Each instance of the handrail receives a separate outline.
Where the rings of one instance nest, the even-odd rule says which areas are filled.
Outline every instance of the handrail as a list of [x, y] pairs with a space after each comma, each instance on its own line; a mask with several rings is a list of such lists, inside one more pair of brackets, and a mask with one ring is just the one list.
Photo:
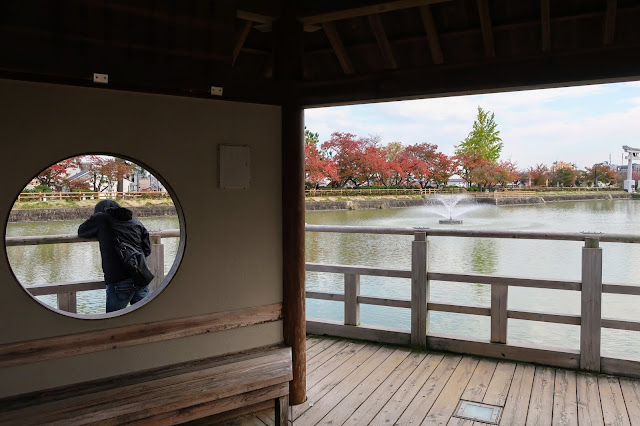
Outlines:
[[[97, 238], [82, 238], [77, 235], [71, 234], [63, 234], [59, 235], [35, 236], [6, 237], [5, 242], [6, 246], [20, 246], [31, 245], [54, 244], [88, 242], [97, 241]], [[178, 228], [173, 230], [150, 231], [150, 237], [171, 238], [180, 236], [180, 231]]]
[[[40, 284], [23, 287], [33, 296], [57, 295], [58, 309], [73, 313], [77, 312], [77, 292], [105, 289], [105, 282], [101, 280], [93, 280], [91, 281], [81, 281]], [[173, 238], [180, 237], [180, 229], [167, 230], [150, 231], [151, 247], [151, 253], [148, 257], [149, 266], [155, 276], [149, 285], [151, 291], [155, 290], [164, 278], [164, 246], [161, 238]], [[7, 247], [16, 246], [77, 243], [97, 241], [97, 238], [82, 238], [72, 234], [62, 235], [34, 236], [6, 237], [5, 242]]]
[[19, 194], [17, 199], [18, 203], [24, 200], [35, 200], [42, 201], [45, 199], [55, 199], [59, 200], [66, 199], [80, 199], [84, 198], [95, 199], [118, 199], [150, 197], [153, 198], [169, 198], [170, 196], [167, 191], [104, 191], [100, 192], [94, 191], [77, 191], [73, 192], [67, 191], [55, 191], [50, 192], [24, 192]]
[[389, 227], [351, 226], [317, 225], [306, 224], [304, 229], [308, 232], [355, 233], [372, 234], [399, 235], [413, 235], [417, 232], [426, 233], [427, 236], [440, 236], [486, 238], [517, 239], [531, 239], [577, 241], [584, 241], [595, 238], [602, 242], [633, 243], [640, 243], [640, 235], [618, 234], [610, 234], [590, 232], [573, 233], [551, 232], [517, 231], [502, 231], [466, 230], [429, 228]]
[[[399, 344], [408, 344], [421, 347], [505, 358], [517, 361], [535, 362], [562, 367], [579, 368], [583, 370], [640, 377], [640, 359], [612, 358], [601, 356], [601, 330], [605, 328], [640, 332], [640, 321], [605, 318], [601, 315], [602, 293], [620, 294], [640, 296], [640, 286], [602, 283], [602, 249], [598, 242], [640, 243], [640, 236], [612, 234], [452, 230], [448, 229], [306, 225], [306, 232], [324, 232], [399, 235], [413, 235], [411, 269], [392, 269], [367, 266], [306, 263], [306, 271], [344, 274], [344, 294], [318, 291], [306, 291], [306, 298], [344, 302], [344, 326], [333, 321], [307, 319], [307, 332]], [[567, 241], [583, 241], [582, 256], [582, 280], [576, 281], [537, 279], [486, 275], [449, 273], [428, 270], [427, 258], [428, 236], [540, 239]], [[508, 319], [512, 319], [581, 326], [580, 352], [562, 349], [507, 344]], [[508, 309], [508, 287], [523, 287], [578, 291], [581, 296], [581, 313], [578, 315]], [[428, 329], [428, 310], [491, 317], [491, 339], [486, 342], [455, 336], [443, 336], [430, 333]], [[430, 281], [459, 282], [491, 285], [491, 306], [471, 306], [428, 301]], [[411, 309], [411, 331], [388, 328], [360, 325], [360, 304]], [[403, 299], [360, 295], [360, 275], [411, 279], [411, 299]]]

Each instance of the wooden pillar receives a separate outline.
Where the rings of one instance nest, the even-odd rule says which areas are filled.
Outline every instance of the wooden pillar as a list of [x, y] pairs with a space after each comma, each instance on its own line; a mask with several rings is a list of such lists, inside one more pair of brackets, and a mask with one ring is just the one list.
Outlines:
[[508, 285], [503, 285], [493, 284], [491, 287], [491, 342], [507, 344], [507, 320]]
[[412, 243], [412, 274], [411, 297], [411, 345], [417, 347], [426, 348], [426, 337], [428, 329], [428, 319], [427, 304], [429, 296], [429, 287], [427, 278], [428, 260], [428, 256], [426, 236], [426, 232], [415, 232], [415, 239]]
[[302, 24], [295, 18], [294, 4], [284, 3], [281, 18], [273, 23], [274, 42], [274, 77], [281, 83], [283, 99], [282, 105], [282, 230], [284, 339], [286, 344], [292, 348], [293, 379], [290, 383], [289, 404], [294, 405], [303, 403], [306, 399], [306, 347], [305, 288], [305, 239], [304, 218], [305, 214], [304, 191], [304, 109], [296, 103], [294, 84], [302, 78], [303, 30]]
[[582, 250], [582, 278], [581, 301], [581, 329], [580, 352], [580, 368], [587, 371], [600, 372], [601, 350], [601, 310], [602, 288], [602, 250], [599, 246], [599, 240], [595, 238], [585, 238], [585, 246]]
[[57, 299], [58, 309], [66, 312], [77, 313], [77, 301], [76, 292], [69, 293], [57, 293]]
[[360, 305], [357, 299], [360, 294], [360, 275], [352, 274], [344, 274], [344, 293], [345, 297], [344, 304], [344, 324], [349, 325], [356, 326], [360, 325]]

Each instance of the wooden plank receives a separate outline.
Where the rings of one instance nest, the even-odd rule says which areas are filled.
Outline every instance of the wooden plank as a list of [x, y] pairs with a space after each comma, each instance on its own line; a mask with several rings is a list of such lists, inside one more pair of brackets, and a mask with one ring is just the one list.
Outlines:
[[345, 74], [354, 74], [354, 69], [348, 54], [337, 31], [333, 22], [323, 22], [322, 26], [326, 35], [339, 62], [342, 69]]
[[355, 411], [360, 406], [387, 380], [409, 355], [410, 351], [402, 348], [398, 348], [377, 368], [367, 377], [356, 386], [350, 394], [343, 398], [322, 418], [322, 422], [326, 424], [343, 424]]
[[[60, 234], [62, 235], [30, 236], [8, 237], [4, 240], [7, 247], [12, 246], [36, 245], [47, 244], [60, 244], [84, 242], [92, 242], [97, 241], [97, 238], [82, 238], [75, 234]], [[176, 237], [180, 237], [180, 232], [179, 228], [174, 230], [167, 230], [150, 232], [150, 235], [159, 236], [162, 238]]]
[[604, 425], [603, 417], [597, 379], [597, 375], [585, 373], [577, 373], [577, 391], [578, 413], [578, 419], [580, 426], [600, 426]]
[[358, 303], [358, 297], [360, 293], [360, 276], [353, 274], [344, 274], [344, 320], [345, 325], [349, 325], [356, 326], [360, 325], [360, 306]]
[[313, 346], [317, 344], [323, 340], [322, 338], [314, 336], [307, 336], [306, 342], [305, 344], [307, 352]]
[[313, 388], [317, 383], [346, 362], [350, 358], [367, 346], [365, 343], [349, 342], [348, 345], [326, 362], [316, 368], [312, 369], [308, 367], [307, 384], [308, 389]]
[[529, 362], [564, 368], [577, 369], [579, 364], [579, 353], [575, 351], [547, 347], [522, 345], [518, 346], [512, 345], [497, 344], [486, 341], [467, 339], [463, 339], [453, 336], [440, 335], [433, 333], [427, 337], [427, 345], [429, 349], [438, 350], [475, 355], [514, 361]]
[[460, 274], [442, 273], [429, 271], [428, 275], [428, 279], [432, 281], [446, 281], [479, 284], [493, 284], [535, 288], [547, 288], [551, 289], [581, 291], [581, 283], [577, 281], [542, 280], [507, 277], [482, 275]]
[[337, 344], [339, 340], [333, 339], [327, 339], [323, 339], [317, 344], [310, 348], [307, 352], [307, 357], [306, 355], [307, 362], [310, 362], [313, 358], [317, 356], [321, 353], [328, 348]]
[[530, 399], [526, 425], [534, 426], [552, 423], [553, 398], [555, 379], [555, 370], [552, 368], [538, 366], [535, 371], [533, 385]]
[[387, 327], [361, 326], [357, 327], [353, 326], [346, 326], [338, 322], [310, 319], [306, 321], [308, 330], [314, 334], [324, 334], [332, 336], [390, 344], [410, 346], [410, 332], [406, 330]]
[[[410, 402], [405, 410], [397, 421], [397, 424], [412, 424], [416, 425], [421, 423], [441, 393], [446, 384], [450, 379], [456, 369], [462, 361], [462, 357], [456, 356], [450, 356], [446, 355], [415, 396]], [[380, 424], [375, 418], [373, 424]]]
[[623, 330], [636, 331], [640, 331], [640, 322], [636, 321], [630, 321], [610, 319], [601, 319], [601, 326], [604, 328], [618, 329]]
[[582, 261], [581, 324], [580, 353], [580, 369], [595, 372], [600, 372], [601, 325], [602, 283], [602, 249], [598, 247], [598, 239], [588, 239], [585, 244], [582, 250]]
[[293, 419], [297, 421], [298, 418], [307, 411], [319, 400], [330, 392], [343, 381], [348, 376], [364, 369], [369, 369], [370, 364], [369, 359], [380, 350], [379, 346], [367, 345], [347, 359], [340, 365], [307, 390], [308, 400], [304, 403], [293, 407]]
[[493, 36], [493, 32], [490, 13], [489, 4], [488, 0], [477, 0], [478, 9], [481, 26], [481, 30], [484, 44], [485, 52], [485, 56], [489, 58], [495, 57], [495, 46]]
[[274, 422], [276, 426], [289, 426], [289, 399], [288, 395], [281, 396], [276, 399], [275, 404]]
[[333, 21], [371, 15], [421, 6], [425, 5], [445, 2], [451, 0], [397, 0], [389, 2], [355, 8], [336, 11], [303, 17], [298, 19], [306, 24], [318, 24]]
[[514, 373], [516, 368], [516, 364], [508, 362], [499, 362], [492, 377], [482, 402], [490, 405], [505, 406], [506, 402], [513, 379]]
[[611, 284], [602, 284], [602, 292], [605, 293], [617, 294], [636, 295], [640, 295], [640, 286], [621, 285]]
[[275, 424], [275, 412], [274, 408], [270, 408], [270, 409], [260, 411], [255, 413], [255, 416], [259, 419], [266, 425], [271, 426]]
[[265, 323], [282, 320], [282, 304], [273, 304], [222, 312], [156, 322], [131, 325], [127, 326], [41, 339], [25, 342], [4, 344], [0, 346], [0, 367], [6, 367], [59, 358], [167, 340]]
[[615, 31], [616, 20], [617, 4], [617, 0], [607, 0], [605, 19], [604, 26], [604, 32], [603, 41], [604, 45], [608, 45], [614, 43]]
[[373, 305], [394, 307], [405, 308], [411, 308], [411, 300], [395, 299], [387, 298], [371, 296], [358, 296], [358, 302], [361, 304], [366, 304]]
[[429, 5], [420, 7], [420, 13], [423, 25], [426, 32], [433, 63], [437, 65], [444, 63], [444, 60], [438, 33], [432, 13], [431, 9]]
[[502, 415], [501, 420], [501, 425], [520, 426], [524, 426], [526, 422], [531, 392], [536, 368], [532, 365], [517, 364], [509, 392]]
[[235, 65], [235, 63], [249, 34], [253, 24], [254, 23], [250, 21], [246, 21], [243, 27], [240, 35], [234, 46], [232, 57], [232, 65]]
[[455, 305], [439, 303], [429, 302], [427, 306], [428, 310], [444, 312], [448, 312], [466, 314], [484, 316], [491, 316], [491, 308], [487, 308], [474, 306], [464, 305]]
[[349, 425], [354, 426], [369, 424], [378, 413], [393, 396], [412, 373], [422, 364], [426, 357], [424, 353], [420, 353], [412, 352], [380, 385], [374, 392], [369, 395], [366, 399], [343, 424], [343, 426]]
[[412, 270], [411, 293], [411, 346], [426, 348], [426, 336], [429, 329], [428, 324], [427, 302], [429, 299], [429, 284], [427, 276], [428, 266], [428, 243], [426, 240], [426, 233], [415, 233], [415, 239], [412, 243]]
[[346, 265], [317, 264], [315, 263], [306, 263], [306, 271], [313, 272], [341, 273], [345, 274], [349, 273], [359, 275], [388, 277], [405, 278], [411, 278], [411, 270], [389, 269], [375, 268], [366, 266]]
[[308, 374], [329, 360], [333, 358], [336, 354], [340, 352], [349, 345], [349, 341], [339, 340], [334, 344], [329, 347], [314, 357], [307, 357], [307, 365], [306, 369]]
[[65, 282], [48, 284], [34, 285], [26, 287], [25, 288], [31, 295], [35, 296], [55, 294], [76, 292], [95, 290], [104, 290], [106, 287], [105, 281], [85, 281]]
[[598, 385], [604, 420], [605, 425], [627, 426], [631, 425], [621, 388], [617, 377], [598, 375]]
[[533, 321], [553, 323], [576, 325], [581, 325], [581, 315], [576, 315], [558, 314], [543, 312], [519, 311], [507, 310], [507, 317], [509, 318]]
[[382, 23], [380, 16], [381, 15], [376, 14], [368, 16], [369, 23], [376, 39], [380, 52], [386, 64], [386, 68], [395, 69], [398, 67], [393, 52]]
[[377, 369], [395, 351], [387, 347], [381, 347], [376, 353], [355, 369], [338, 384], [332, 389], [330, 393], [325, 394], [320, 400], [316, 399], [312, 409], [306, 411], [296, 418], [294, 413], [295, 422], [302, 424], [316, 424], [321, 421], [324, 416], [343, 399], [348, 395], [367, 377]]
[[75, 291], [70, 293], [57, 293], [57, 303], [58, 309], [67, 312], [73, 313], [77, 313], [77, 300]]
[[164, 250], [164, 245], [160, 243], [162, 238], [155, 236], [151, 238], [151, 254], [147, 259], [149, 263], [149, 267], [154, 276], [152, 280], [149, 284], [149, 291], [152, 293], [158, 288], [164, 279], [165, 276], [164, 271], [164, 261], [165, 257]]
[[[449, 364], [450, 376], [461, 358], [448, 356], [442, 367], [437, 373], [434, 370], [441, 364], [444, 356], [440, 354], [427, 354], [420, 364], [380, 410], [372, 420], [370, 424], [375, 425], [382, 425], [395, 424], [417, 394], [422, 391], [425, 398], [429, 398], [428, 389], [433, 389], [424, 387], [425, 384], [431, 377], [433, 373], [436, 377], [430, 382], [435, 386], [438, 382], [438, 377], [442, 376], [442, 371], [447, 369], [446, 365]], [[433, 391], [437, 394], [433, 398], [434, 401], [438, 392]]]
[[341, 301], [342, 303], [345, 299], [344, 294], [339, 293], [321, 292], [305, 291], [305, 297], [307, 298], [319, 300]]
[[497, 366], [497, 361], [494, 361], [486, 359], [479, 360], [479, 362], [460, 399], [471, 401], [482, 402], [490, 382]]
[[[270, 411], [273, 415], [273, 404], [271, 400], [258, 403], [246, 406], [236, 409], [227, 411], [214, 415], [192, 420], [189, 422], [189, 426], [209, 426], [213, 424], [217, 425], [220, 424], [224, 425], [228, 421], [239, 417], [253, 414], [261, 410], [265, 410]], [[273, 421], [269, 424], [273, 425]]]
[[551, 48], [551, 28], [550, 5], [550, 0], [541, 0], [541, 22], [542, 44], [542, 51], [545, 53], [550, 52]]
[[578, 426], [577, 401], [576, 372], [563, 369], [556, 370], [554, 391], [553, 404], [553, 411], [552, 426]]
[[491, 342], [498, 343], [507, 343], [507, 327], [508, 323], [507, 318], [508, 290], [508, 286], [504, 285], [491, 285]]
[[458, 365], [456, 369], [429, 411], [421, 425], [446, 425], [453, 413], [463, 392], [478, 364], [478, 360], [471, 357], [464, 357]]
[[621, 377], [619, 380], [624, 399], [632, 426], [640, 426], [640, 381]]

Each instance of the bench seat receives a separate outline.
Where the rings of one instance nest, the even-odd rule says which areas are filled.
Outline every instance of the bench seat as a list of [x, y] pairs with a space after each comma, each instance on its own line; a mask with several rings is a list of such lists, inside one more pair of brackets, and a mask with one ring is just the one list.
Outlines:
[[122, 424], [178, 424], [270, 400], [274, 402], [276, 413], [276, 424], [287, 424], [289, 383], [292, 378], [291, 348], [271, 347], [242, 353], [172, 365], [140, 372], [11, 397], [0, 400], [0, 425], [33, 425], [56, 424], [74, 425], [97, 424], [115, 425]]

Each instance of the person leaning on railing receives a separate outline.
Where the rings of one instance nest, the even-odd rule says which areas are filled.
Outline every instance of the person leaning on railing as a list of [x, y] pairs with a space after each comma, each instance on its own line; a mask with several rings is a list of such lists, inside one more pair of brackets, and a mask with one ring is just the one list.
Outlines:
[[93, 215], [78, 227], [78, 237], [89, 238], [97, 237], [99, 241], [104, 278], [106, 285], [106, 312], [112, 312], [126, 307], [129, 303], [134, 304], [146, 297], [149, 292], [148, 286], [144, 287], [136, 287], [134, 281], [116, 249], [116, 238], [148, 256], [151, 252], [149, 233], [142, 223], [133, 217], [131, 210], [119, 206], [114, 200], [103, 200], [96, 204]]

